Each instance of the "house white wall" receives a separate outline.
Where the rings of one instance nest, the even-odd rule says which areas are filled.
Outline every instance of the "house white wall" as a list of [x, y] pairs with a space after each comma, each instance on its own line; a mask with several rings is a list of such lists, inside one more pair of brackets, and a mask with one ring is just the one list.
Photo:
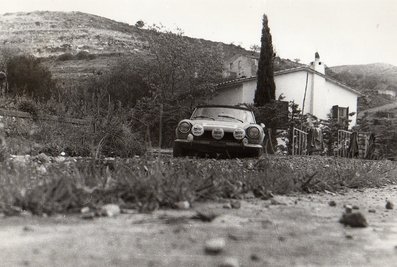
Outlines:
[[[276, 99], [282, 94], [285, 101], [294, 101], [302, 110], [305, 96], [304, 113], [310, 113], [321, 119], [326, 120], [331, 112], [332, 106], [337, 105], [341, 107], [349, 107], [349, 112], [357, 112], [357, 102], [358, 94], [351, 91], [326, 79], [323, 75], [319, 75], [317, 72], [313, 72], [306, 70], [302, 70], [294, 72], [286, 73], [274, 76], [276, 87]], [[233, 84], [229, 85], [229, 87], [220, 89], [217, 95], [209, 101], [212, 104], [219, 104], [232, 105], [244, 103], [250, 104], [253, 103], [256, 89], [256, 79], [249, 79]], [[350, 127], [356, 125], [356, 121], [357, 113], [349, 119], [351, 119]], [[307, 90], [305, 95], [306, 79], [307, 81]]]

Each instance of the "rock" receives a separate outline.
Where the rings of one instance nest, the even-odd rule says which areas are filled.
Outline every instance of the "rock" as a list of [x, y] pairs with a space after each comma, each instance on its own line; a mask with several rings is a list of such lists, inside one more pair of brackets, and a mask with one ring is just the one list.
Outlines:
[[359, 207], [357, 205], [353, 205], [352, 208], [352, 209], [357, 210], [359, 210]]
[[107, 204], [103, 206], [102, 206], [100, 211], [100, 215], [108, 217], [114, 217], [120, 214], [121, 212], [120, 207], [118, 205], [114, 204]]
[[339, 221], [341, 223], [345, 225], [345, 226], [358, 227], [367, 227], [368, 225], [368, 224], [365, 217], [364, 217], [362, 213], [358, 212], [353, 212], [355, 213], [344, 213]]
[[83, 207], [81, 210], [81, 214], [84, 214], [90, 212], [90, 208], [88, 207]]
[[376, 213], [376, 210], [374, 209], [369, 209], [368, 212], [371, 213]]
[[191, 217], [191, 219], [202, 220], [200, 221], [206, 222], [210, 222], [214, 220], [214, 219], [219, 215], [214, 212], [210, 210], [202, 210], [200, 211], [196, 211], [196, 214]]
[[235, 209], [240, 209], [241, 205], [241, 202], [237, 200], [232, 200], [231, 203], [230, 202], [232, 208]]
[[182, 210], [186, 210], [190, 208], [190, 203], [187, 201], [178, 201], [180, 202], [176, 202], [175, 205], [176, 208]]
[[213, 239], [207, 240], [205, 243], [205, 252], [209, 254], [217, 254], [221, 253], [224, 249], [226, 244], [225, 239], [221, 238], [215, 238]]
[[233, 206], [229, 203], [225, 203], [223, 206], [224, 209], [231, 209], [232, 207]]
[[239, 263], [238, 259], [237, 259], [233, 257], [228, 257], [224, 259], [223, 260], [218, 266], [221, 267], [238, 267], [240, 266]]
[[394, 204], [390, 201], [387, 201], [386, 206], [385, 205], [386, 209], [390, 210], [394, 208]]
[[332, 201], [329, 201], [328, 205], [329, 203], [329, 206], [334, 207], [336, 206], [336, 202], [334, 200], [330, 200]]

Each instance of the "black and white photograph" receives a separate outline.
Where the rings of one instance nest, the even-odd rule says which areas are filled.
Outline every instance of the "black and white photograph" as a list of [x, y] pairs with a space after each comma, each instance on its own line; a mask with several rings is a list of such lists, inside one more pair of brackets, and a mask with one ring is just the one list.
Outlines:
[[397, 168], [397, 1], [389, 0], [38, 0], [0, 0], [0, 267], [78, 267], [142, 266], [153, 267], [372, 266], [397, 266]]

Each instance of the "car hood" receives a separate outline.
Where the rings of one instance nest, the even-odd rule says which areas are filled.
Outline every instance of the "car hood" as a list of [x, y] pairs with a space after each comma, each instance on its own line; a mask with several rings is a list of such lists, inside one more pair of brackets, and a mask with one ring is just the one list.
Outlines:
[[210, 120], [192, 120], [190, 121], [192, 125], [199, 124], [203, 126], [205, 130], [211, 130], [215, 128], [221, 128], [225, 130], [226, 131], [228, 130], [232, 131], [237, 128], [244, 128], [251, 124], [249, 123], [244, 123], [236, 121], [237, 122], [214, 120], [216, 121]]

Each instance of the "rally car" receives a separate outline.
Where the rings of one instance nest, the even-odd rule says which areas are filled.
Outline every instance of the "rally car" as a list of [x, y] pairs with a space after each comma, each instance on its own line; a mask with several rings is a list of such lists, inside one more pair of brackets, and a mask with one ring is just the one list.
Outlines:
[[263, 143], [265, 135], [263, 124], [257, 124], [253, 112], [246, 107], [236, 106], [214, 105], [197, 106], [189, 119], [180, 120], [176, 129], [176, 138], [174, 142], [173, 153], [174, 158], [189, 155], [196, 155], [200, 154], [209, 155], [219, 154], [236, 157], [247, 156], [260, 157], [263, 152]]

